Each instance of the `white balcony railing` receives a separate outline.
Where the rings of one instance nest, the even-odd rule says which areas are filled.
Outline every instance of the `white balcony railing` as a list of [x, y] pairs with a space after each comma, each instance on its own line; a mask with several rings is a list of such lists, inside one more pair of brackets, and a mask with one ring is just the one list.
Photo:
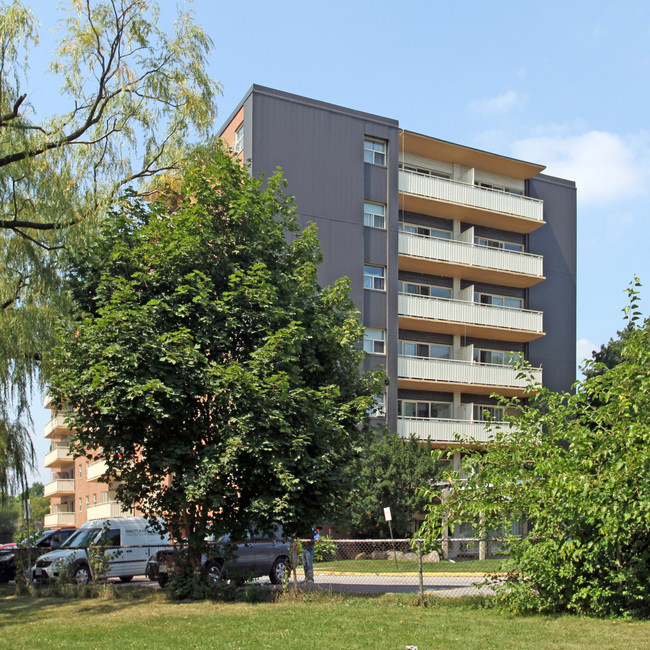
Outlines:
[[75, 526], [75, 512], [57, 512], [44, 515], [44, 528], [56, 528], [70, 526]]
[[133, 515], [133, 509], [123, 509], [122, 505], [115, 501], [110, 501], [87, 507], [87, 520], [120, 517], [128, 517]]
[[457, 241], [423, 236], [401, 232], [399, 236], [399, 254], [446, 262], [448, 263], [532, 276], [543, 278], [543, 257], [523, 252], [511, 251]]
[[75, 493], [75, 479], [57, 479], [45, 485], [43, 489], [43, 496], [48, 497], [71, 494]]
[[[399, 436], [407, 438], [413, 435], [420, 440], [430, 440], [434, 442], [457, 442], [456, 434], [464, 439], [468, 438], [477, 442], [488, 442], [491, 437], [486, 423], [467, 420], [427, 419], [408, 418], [398, 417], [397, 424], [397, 431]], [[491, 427], [509, 428], [509, 423], [491, 423]]]
[[[403, 378], [463, 384], [477, 384], [486, 386], [508, 388], [526, 388], [529, 382], [528, 377], [518, 377], [520, 371], [512, 366], [481, 363], [469, 361], [429, 358], [420, 358], [401, 356], [398, 359], [398, 377]], [[531, 369], [533, 381], [541, 383], [542, 375], [541, 368]]]
[[56, 445], [52, 445], [51, 451], [46, 454], [44, 463], [45, 467], [49, 467], [75, 461], [69, 449], [69, 445], [66, 443], [64, 444]]
[[94, 481], [101, 477], [105, 475], [107, 471], [107, 466], [105, 460], [100, 460], [88, 465], [87, 470], [87, 481]]
[[543, 202], [537, 199], [484, 188], [462, 182], [401, 170], [399, 170], [399, 191], [405, 193], [502, 213], [539, 221], [543, 221]]
[[57, 434], [66, 434], [69, 430], [65, 422], [65, 413], [58, 413], [44, 426], [44, 434], [45, 438], [49, 438]]
[[543, 330], [543, 312], [486, 305], [468, 301], [417, 296], [401, 293], [398, 297], [398, 315], [442, 321], [456, 322], [502, 329], [522, 331], [541, 334]]

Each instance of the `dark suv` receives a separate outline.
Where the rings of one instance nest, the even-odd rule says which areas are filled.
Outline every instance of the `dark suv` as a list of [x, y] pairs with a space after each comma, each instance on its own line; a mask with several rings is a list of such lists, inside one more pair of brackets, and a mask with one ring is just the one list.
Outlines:
[[[30, 545], [34, 553], [33, 561], [37, 555], [40, 555], [48, 551], [58, 548], [75, 532], [74, 528], [48, 530], [34, 537]], [[11, 580], [15, 579], [16, 566], [15, 557], [18, 552], [27, 547], [28, 543], [26, 541], [16, 546], [0, 549], [0, 583], [5, 583]]]
[[[205, 567], [214, 579], [233, 578], [246, 579], [268, 575], [272, 584], [282, 584], [292, 565], [297, 560], [293, 542], [282, 537], [281, 530], [272, 536], [253, 533], [249, 533], [245, 541], [236, 543], [230, 541], [230, 535], [226, 535], [216, 541], [209, 542], [208, 549], [202, 560]], [[148, 562], [145, 575], [152, 580], [156, 580], [162, 588], [166, 585], [170, 575], [175, 569], [184, 550], [171, 548], [158, 551]]]

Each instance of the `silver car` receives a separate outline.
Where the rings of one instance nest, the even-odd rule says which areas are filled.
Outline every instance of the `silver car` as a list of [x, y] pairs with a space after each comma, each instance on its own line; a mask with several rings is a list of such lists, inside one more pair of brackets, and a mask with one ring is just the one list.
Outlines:
[[[207, 550], [202, 559], [204, 566], [215, 580], [228, 578], [243, 580], [267, 575], [273, 584], [282, 584], [294, 563], [297, 563], [297, 555], [294, 542], [283, 538], [280, 529], [273, 535], [257, 533], [248, 533], [244, 541], [232, 542], [230, 535], [226, 535], [215, 541], [209, 541]], [[184, 550], [169, 548], [157, 552], [148, 562], [145, 575], [152, 580], [156, 580], [161, 587], [166, 585], [170, 575], [175, 569]]]

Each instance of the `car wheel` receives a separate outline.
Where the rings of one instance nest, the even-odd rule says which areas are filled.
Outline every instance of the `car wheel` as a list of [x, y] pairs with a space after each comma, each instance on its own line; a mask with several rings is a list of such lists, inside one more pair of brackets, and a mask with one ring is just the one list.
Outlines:
[[273, 584], [282, 584], [290, 569], [289, 558], [286, 556], [279, 556], [275, 561], [270, 572], [269, 577]]
[[90, 571], [88, 566], [82, 564], [77, 567], [74, 573], [74, 582], [77, 584], [88, 584], [90, 581]]
[[223, 571], [223, 563], [219, 561], [211, 561], [206, 564], [205, 567], [209, 577], [213, 580], [216, 581], [224, 578]]
[[124, 583], [126, 583], [130, 582], [133, 578], [133, 576], [119, 576], [119, 580]]
[[158, 585], [159, 583], [160, 588], [164, 588], [167, 585], [168, 581], [168, 576], [165, 574], [160, 574], [157, 579]]

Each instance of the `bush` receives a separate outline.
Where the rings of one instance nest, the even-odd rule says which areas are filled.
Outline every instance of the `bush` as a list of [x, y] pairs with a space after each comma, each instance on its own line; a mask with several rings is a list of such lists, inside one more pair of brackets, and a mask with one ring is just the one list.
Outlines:
[[421, 491], [428, 498], [427, 515], [421, 533], [430, 540], [436, 540], [445, 527], [475, 521], [479, 538], [523, 516], [532, 523], [528, 536], [508, 539], [512, 564], [506, 580], [494, 585], [503, 600], [515, 611], [564, 612], [602, 616], [650, 617], [650, 532], [648, 528], [650, 500], [650, 321], [639, 323], [637, 285], [629, 290], [631, 301], [626, 311], [629, 319], [626, 337], [621, 346], [620, 362], [612, 368], [590, 364], [592, 371], [586, 380], [576, 385], [574, 393], [558, 394], [532, 384], [526, 401], [501, 399], [504, 407], [519, 410], [509, 429], [492, 428], [493, 440], [482, 450], [466, 454], [461, 472], [450, 472], [446, 477], [448, 488], [446, 494], [433, 487]]
[[237, 589], [234, 583], [223, 580], [216, 580], [202, 567], [198, 568], [186, 563], [181, 563], [171, 574], [169, 580], [169, 595], [172, 600], [201, 600], [210, 599], [231, 601], [235, 599]]
[[336, 543], [329, 537], [321, 537], [315, 545], [314, 554], [314, 562], [326, 562], [334, 560], [337, 549]]

